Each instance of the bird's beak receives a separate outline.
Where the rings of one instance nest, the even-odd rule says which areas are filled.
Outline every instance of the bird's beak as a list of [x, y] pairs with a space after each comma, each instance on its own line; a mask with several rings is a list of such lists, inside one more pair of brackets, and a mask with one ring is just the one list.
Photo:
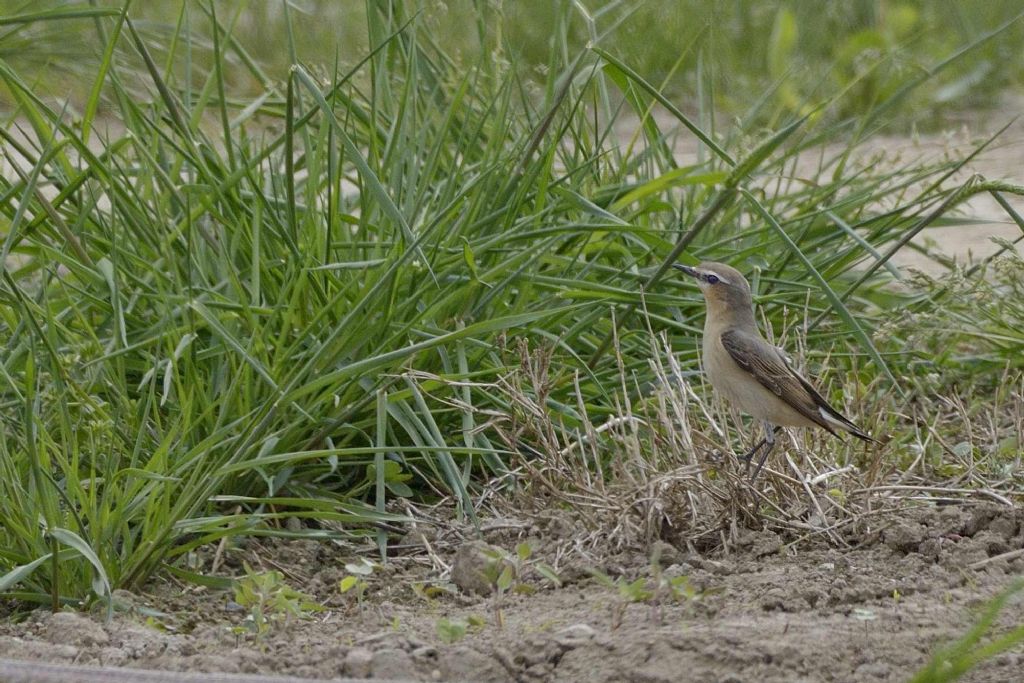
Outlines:
[[679, 270], [692, 277], [699, 277], [699, 273], [694, 268], [684, 265], [676, 263], [677, 264], [673, 264], [673, 267]]

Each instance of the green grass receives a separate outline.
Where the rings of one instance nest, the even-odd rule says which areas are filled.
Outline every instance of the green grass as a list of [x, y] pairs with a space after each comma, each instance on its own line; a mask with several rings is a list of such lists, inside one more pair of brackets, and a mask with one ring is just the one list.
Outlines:
[[[474, 518], [473, 494], [545, 439], [527, 429], [506, 440], [520, 407], [502, 381], [532, 358], [544, 360], [529, 391], [550, 423], [572, 434], [613, 416], [655, 382], [650, 332], [669, 334], [687, 372], [696, 372], [696, 336], [703, 311], [693, 290], [667, 274], [672, 259], [725, 259], [751, 274], [762, 312], [781, 330], [793, 310], [806, 311], [807, 360], [814, 369], [835, 347], [833, 384], [851, 386], [882, 403], [912, 389], [919, 355], [906, 347], [910, 329], [873, 334], [895, 309], [925, 312], [941, 295], [932, 288], [891, 286], [899, 273], [886, 267], [892, 244], [945, 218], [970, 192], [1021, 193], [1019, 188], [982, 183], [963, 190], [951, 181], [957, 161], [874, 170], [856, 161], [865, 121], [879, 121], [931, 81], [913, 76], [874, 100], [866, 119], [834, 118], [846, 89], [815, 94], [768, 128], [756, 112], [724, 134], [709, 127], [711, 94], [704, 94], [692, 119], [663, 96], [660, 85], [630, 64], [596, 19], [589, 26], [595, 44], [572, 49], [569, 24], [588, 20], [567, 6], [555, 27], [540, 81], [526, 80], [514, 50], [501, 39], [502, 15], [488, 12], [474, 40], [485, 48], [456, 56], [434, 35], [429, 18], [397, 2], [393, 14], [372, 5], [367, 14], [367, 51], [357, 63], [296, 64], [280, 82], [267, 77], [229, 32], [236, 15], [216, 4], [188, 4], [159, 42], [133, 14], [95, 13], [89, 45], [100, 57], [80, 108], [39, 97], [31, 77], [3, 61], [0, 76], [12, 103], [1, 133], [13, 175], [0, 186], [5, 271], [0, 293], [2, 437], [0, 447], [0, 595], [33, 603], [77, 602], [142, 583], [163, 567], [199, 582], [178, 560], [202, 545], [244, 534], [359, 539], [381, 544], [402, 521], [386, 504], [398, 496], [449, 501], [458, 514]], [[702, 140], [698, 162], [681, 165], [671, 151], [679, 137]], [[987, 49], [998, 35], [979, 35], [954, 47], [961, 60]], [[228, 93], [241, 71], [263, 88], [242, 103]], [[881, 410], [863, 416], [873, 428], [897, 429], [896, 417]], [[201, 39], [187, 29], [214, 19], [220, 28]], [[634, 121], [636, 134], [622, 143], [615, 124]], [[286, 31], [283, 49], [295, 56], [303, 40]], [[800, 153], [813, 154], [818, 164], [793, 172]], [[938, 74], [955, 62], [942, 54], [929, 68]], [[667, 104], [673, 126], [649, 114]], [[994, 345], [995, 357], [1016, 358], [1013, 348]], [[208, 70], [190, 58], [201, 49], [210, 57]]]
[[1024, 584], [1018, 580], [984, 606], [978, 619], [957, 642], [938, 649], [926, 665], [911, 678], [911, 683], [946, 683], [957, 680], [986, 660], [1019, 646], [1024, 640], [1024, 626], [1018, 624], [1006, 632], [993, 633], [998, 617], [1013, 609], [1013, 602], [1019, 600]]

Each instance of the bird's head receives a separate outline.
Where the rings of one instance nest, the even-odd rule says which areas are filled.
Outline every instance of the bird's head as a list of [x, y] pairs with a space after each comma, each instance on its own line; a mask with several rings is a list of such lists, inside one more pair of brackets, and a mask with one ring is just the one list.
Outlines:
[[675, 268], [694, 278], [704, 296], [708, 309], [708, 314], [717, 320], [732, 321], [740, 318], [752, 320], [753, 312], [752, 296], [749, 284], [740, 272], [725, 264], [714, 262], [702, 262], [696, 268], [680, 264], [674, 264]]

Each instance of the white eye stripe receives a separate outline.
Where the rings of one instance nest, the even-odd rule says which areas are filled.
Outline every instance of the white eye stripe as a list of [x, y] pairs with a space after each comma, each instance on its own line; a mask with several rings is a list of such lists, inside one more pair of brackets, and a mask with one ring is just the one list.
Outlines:
[[727, 278], [724, 277], [713, 271], [708, 270], [702, 273], [705, 279], [710, 276], [714, 276], [718, 282], [726, 284], [730, 284]]

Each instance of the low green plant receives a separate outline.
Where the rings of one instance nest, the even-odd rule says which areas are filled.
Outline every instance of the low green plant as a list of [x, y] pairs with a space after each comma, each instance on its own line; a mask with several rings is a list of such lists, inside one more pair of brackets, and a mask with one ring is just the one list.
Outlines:
[[358, 604], [361, 608], [364, 595], [369, 587], [368, 578], [378, 566], [364, 557], [358, 561], [345, 564], [346, 575], [339, 582], [339, 590], [341, 594], [353, 594]]
[[452, 584], [440, 584], [428, 582], [412, 582], [411, 587], [414, 594], [428, 604], [432, 606], [436, 604], [436, 599], [441, 596], [449, 596], [453, 595], [457, 592], [457, 588]]
[[466, 622], [458, 619], [450, 620], [447, 618], [442, 618], [437, 621], [436, 628], [438, 636], [443, 643], [450, 644], [457, 642], [463, 638], [466, 634], [468, 627]]
[[668, 604], [697, 602], [702, 599], [705, 593], [695, 589], [686, 575], [666, 576], [661, 564], [659, 549], [655, 549], [651, 557], [649, 575], [631, 580], [624, 576], [613, 579], [606, 574], [591, 569], [592, 576], [601, 584], [616, 591], [618, 597], [612, 608], [612, 628], [616, 629], [621, 625], [627, 605], [637, 603], [647, 604], [651, 607], [653, 618], [660, 624], [664, 619], [664, 606]]
[[[914, 280], [915, 288], [928, 294], [920, 303], [903, 312], [884, 329], [883, 334], [898, 325], [911, 331], [910, 342], [923, 358], [929, 358], [934, 369], [955, 369], [965, 375], [973, 375], [981, 386], [997, 388], [1004, 372], [1024, 370], [1024, 355], [1019, 352], [1024, 345], [1024, 260], [1018, 251], [1024, 239], [1023, 235], [1015, 241], [993, 240], [1000, 247], [996, 254], [972, 266], [958, 266], [945, 277], [938, 278], [919, 273]], [[1024, 234], [1024, 218], [1018, 224]]]
[[532, 548], [528, 542], [522, 542], [516, 545], [514, 554], [499, 548], [484, 551], [487, 560], [483, 570], [484, 575], [492, 588], [492, 602], [495, 622], [499, 628], [503, 627], [504, 621], [502, 607], [504, 597], [508, 591], [530, 595], [536, 591], [535, 587], [526, 581], [531, 572], [535, 572], [557, 587], [561, 586], [561, 580], [556, 571], [549, 565], [532, 557]]
[[452, 644], [462, 640], [469, 632], [481, 629], [486, 623], [484, 619], [477, 615], [470, 615], [464, 619], [458, 619], [440, 618], [436, 623], [436, 631], [439, 638], [443, 643]]
[[527, 542], [522, 542], [516, 545], [514, 553], [510, 553], [501, 548], [483, 551], [487, 559], [484, 572], [489, 581], [495, 586], [503, 585], [506, 590], [511, 589], [519, 592], [530, 593], [535, 589], [525, 581], [533, 571], [556, 587], [561, 587], [561, 579], [557, 572], [548, 564], [534, 557], [532, 546]]
[[248, 612], [244, 621], [233, 629], [236, 634], [245, 634], [261, 637], [273, 628], [281, 624], [286, 624], [292, 619], [308, 619], [312, 612], [320, 611], [324, 608], [307, 595], [293, 588], [286, 583], [282, 574], [276, 570], [257, 572], [245, 563], [245, 577], [237, 579], [234, 583], [234, 601]]

